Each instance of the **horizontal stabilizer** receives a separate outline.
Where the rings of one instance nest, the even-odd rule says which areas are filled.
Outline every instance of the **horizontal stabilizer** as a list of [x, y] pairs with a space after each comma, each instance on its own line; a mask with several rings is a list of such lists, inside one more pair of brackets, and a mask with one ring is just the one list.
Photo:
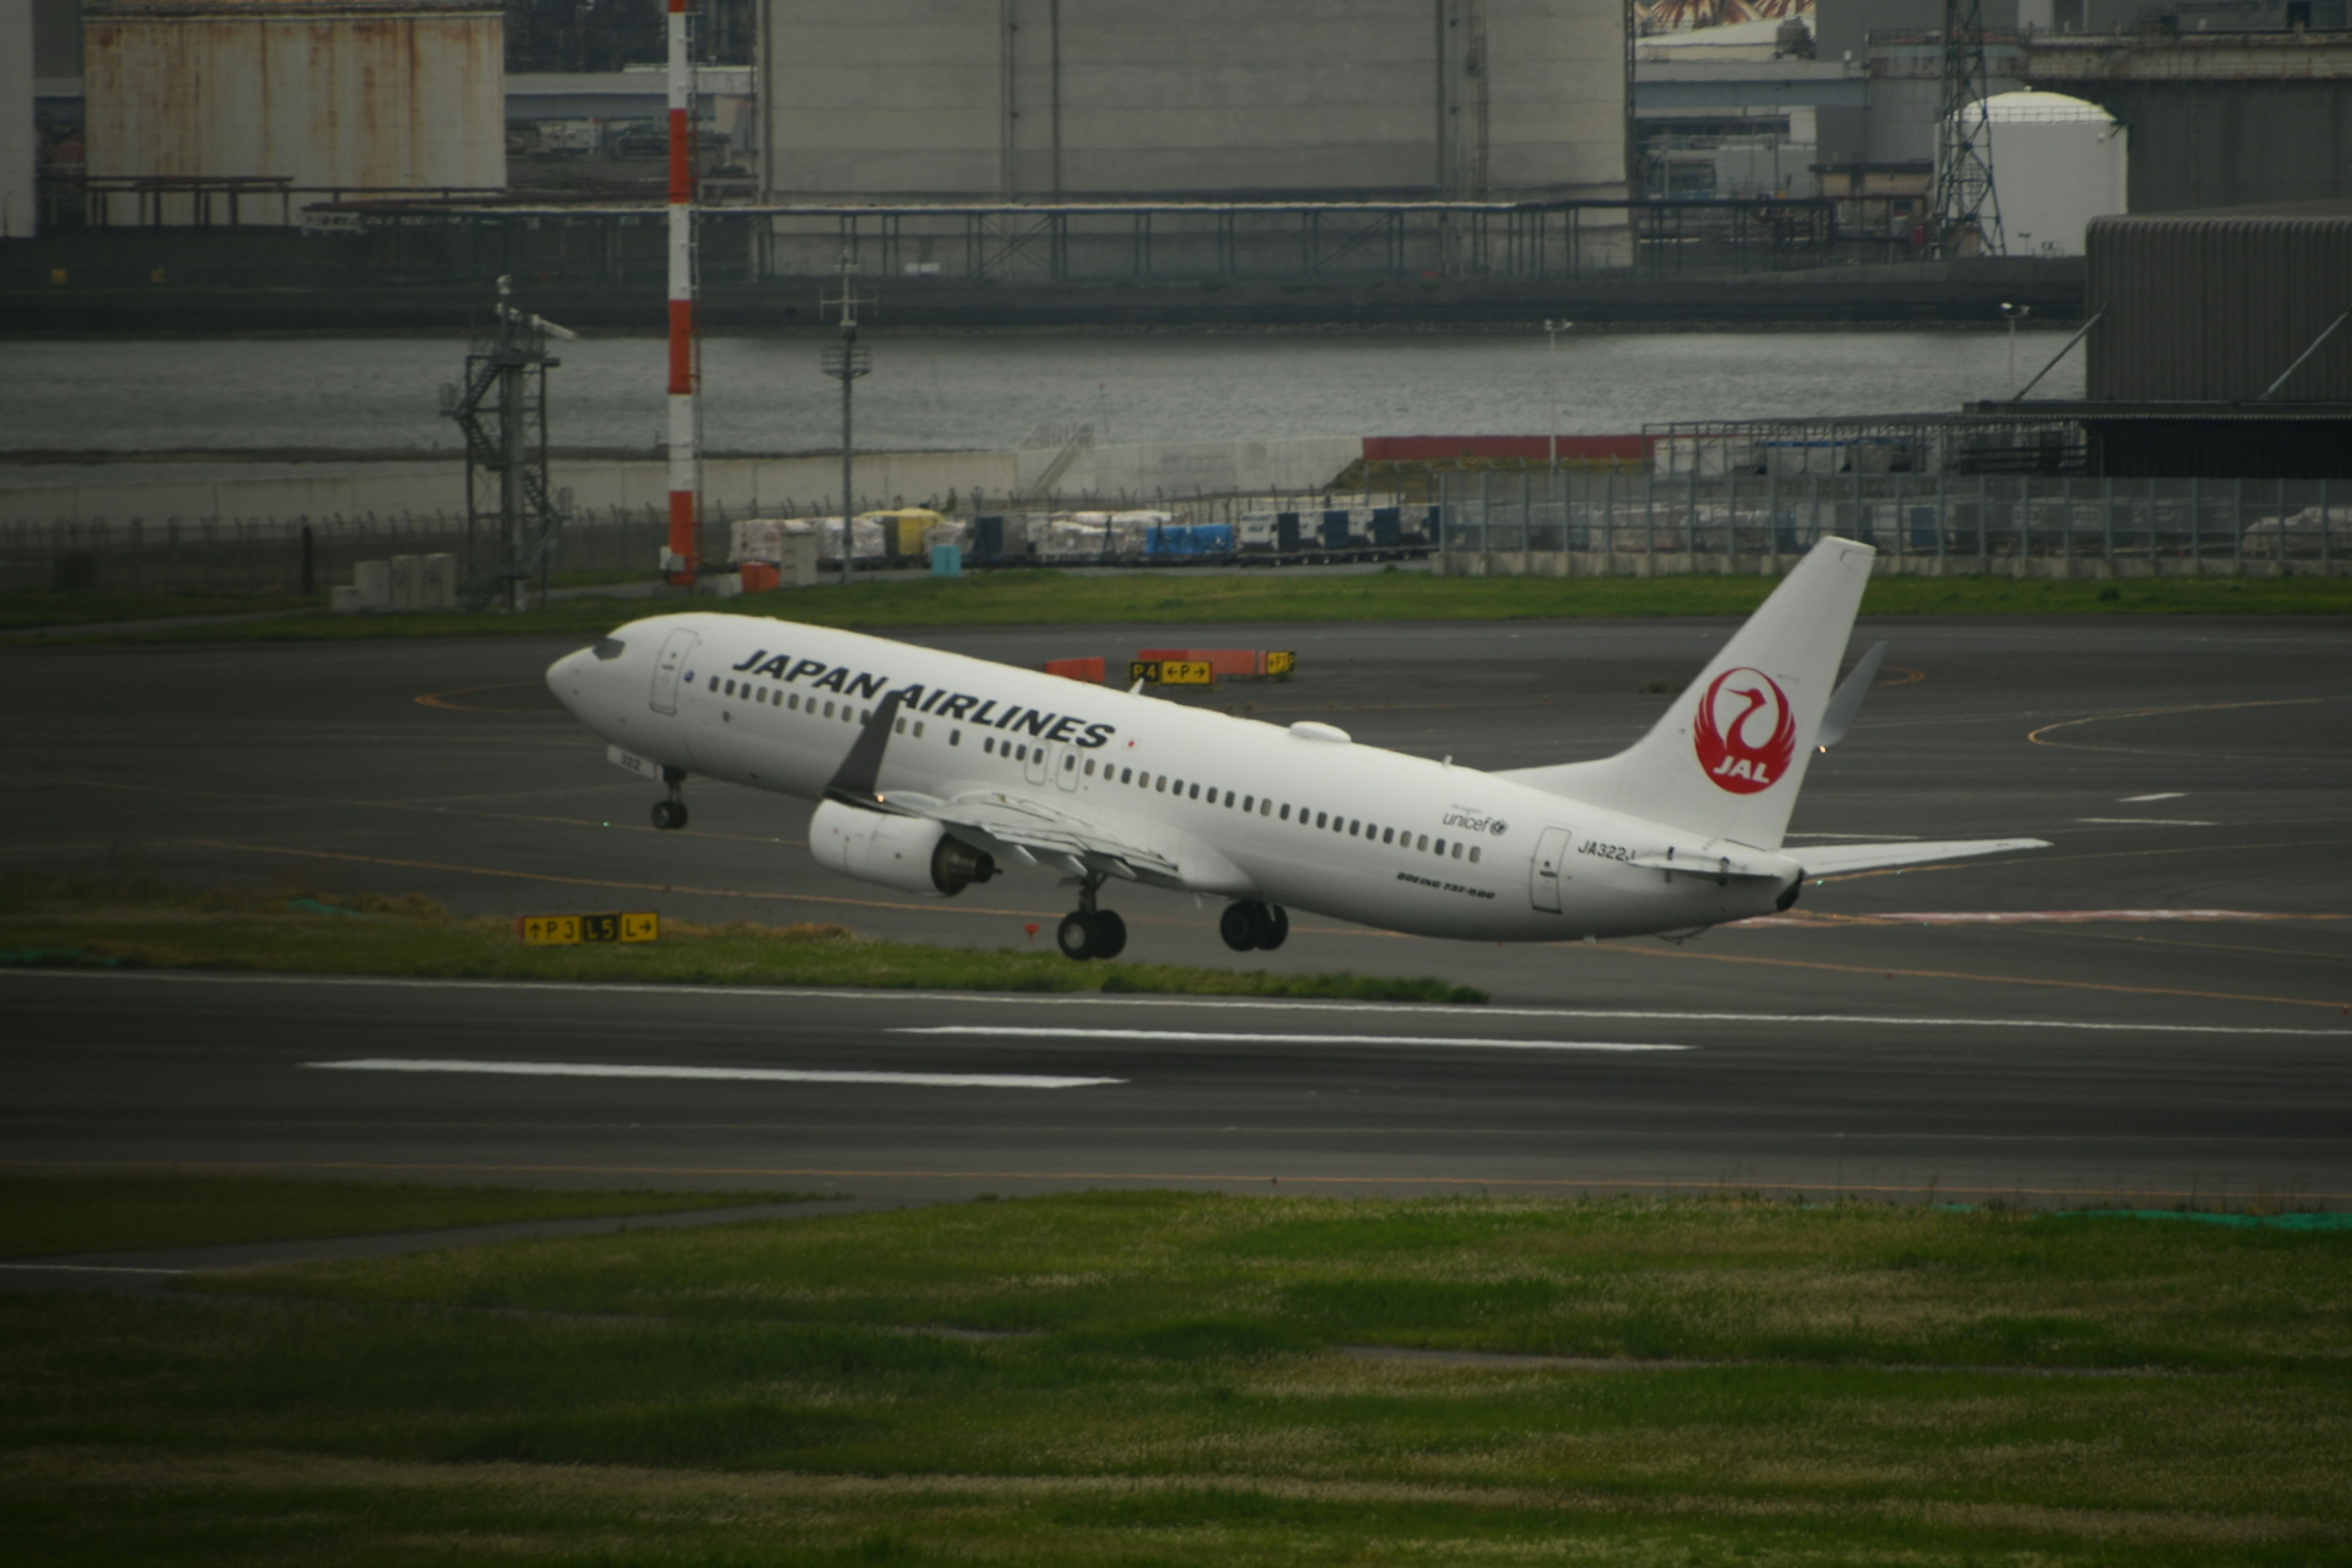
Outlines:
[[1889, 646], [1883, 640], [1874, 644], [1833, 693], [1819, 729], [1814, 744], [1823, 752], [1844, 738], [1880, 668]]
[[1786, 846], [1781, 852], [1801, 862], [1808, 878], [1924, 864], [1969, 858], [2050, 847], [2051, 842], [2034, 838], [1814, 846]]

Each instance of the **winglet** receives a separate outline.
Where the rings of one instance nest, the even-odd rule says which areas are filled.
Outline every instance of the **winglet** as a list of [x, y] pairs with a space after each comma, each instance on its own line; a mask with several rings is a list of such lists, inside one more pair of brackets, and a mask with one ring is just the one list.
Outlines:
[[879, 772], [900, 704], [899, 693], [894, 691], [884, 695], [824, 790], [825, 799], [862, 809], [878, 809], [881, 804], [878, 789]]
[[1880, 668], [1890, 644], [1883, 640], [1872, 645], [1834, 692], [1822, 720], [1815, 743], [1822, 752], [1844, 738]]

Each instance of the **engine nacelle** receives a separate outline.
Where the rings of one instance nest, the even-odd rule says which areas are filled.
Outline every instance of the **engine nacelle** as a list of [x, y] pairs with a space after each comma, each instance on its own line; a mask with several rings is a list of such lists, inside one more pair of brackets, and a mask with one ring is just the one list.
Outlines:
[[815, 860], [829, 869], [905, 892], [952, 896], [971, 884], [990, 880], [998, 871], [992, 858], [950, 837], [941, 826], [928, 819], [859, 809], [828, 800], [818, 806], [810, 822], [809, 843]]

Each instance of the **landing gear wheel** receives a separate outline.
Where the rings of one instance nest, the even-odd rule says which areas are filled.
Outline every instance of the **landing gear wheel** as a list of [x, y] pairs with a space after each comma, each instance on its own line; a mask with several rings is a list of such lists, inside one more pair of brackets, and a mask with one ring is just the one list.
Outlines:
[[666, 799], [654, 804], [651, 812], [651, 821], [657, 830], [669, 831], [683, 828], [688, 820], [688, 808], [682, 801]]
[[1107, 960], [1115, 959], [1122, 952], [1127, 940], [1127, 930], [1123, 919], [1113, 910], [1098, 910], [1093, 917], [1093, 956]]
[[1083, 911], [1074, 911], [1064, 917], [1057, 929], [1057, 942], [1065, 956], [1075, 961], [1085, 961], [1097, 956], [1095, 924], [1094, 920]]
[[1270, 952], [1280, 948], [1286, 939], [1290, 925], [1286, 911], [1281, 906], [1257, 905], [1260, 914], [1260, 933], [1258, 945], [1261, 950]]

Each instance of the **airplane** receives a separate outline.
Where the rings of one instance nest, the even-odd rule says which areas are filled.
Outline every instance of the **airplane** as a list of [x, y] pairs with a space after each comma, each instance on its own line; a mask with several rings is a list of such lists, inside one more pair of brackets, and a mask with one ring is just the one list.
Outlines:
[[1487, 772], [1369, 745], [1320, 721], [1279, 724], [1181, 706], [1163, 700], [852, 632], [733, 614], [682, 613], [635, 620], [551, 666], [547, 682], [563, 706], [608, 742], [608, 760], [667, 791], [651, 810], [656, 828], [684, 828], [689, 774], [816, 801], [807, 844], [824, 868], [904, 893], [948, 898], [1017, 866], [1057, 872], [1077, 893], [1056, 940], [1072, 960], [1112, 959], [1125, 949], [1126, 923], [1101, 898], [1123, 882], [1226, 900], [1220, 933], [1237, 952], [1281, 947], [1293, 909], [1414, 935], [1499, 942], [1675, 936], [1791, 908], [1806, 878], [2049, 847], [2034, 838], [1788, 847], [1784, 834], [1810, 760], [1843, 737], [1885, 654], [1883, 642], [1866, 652], [1842, 686], [1835, 679], [1875, 552], [1867, 544], [1823, 537], [1636, 744], [1610, 758]]

